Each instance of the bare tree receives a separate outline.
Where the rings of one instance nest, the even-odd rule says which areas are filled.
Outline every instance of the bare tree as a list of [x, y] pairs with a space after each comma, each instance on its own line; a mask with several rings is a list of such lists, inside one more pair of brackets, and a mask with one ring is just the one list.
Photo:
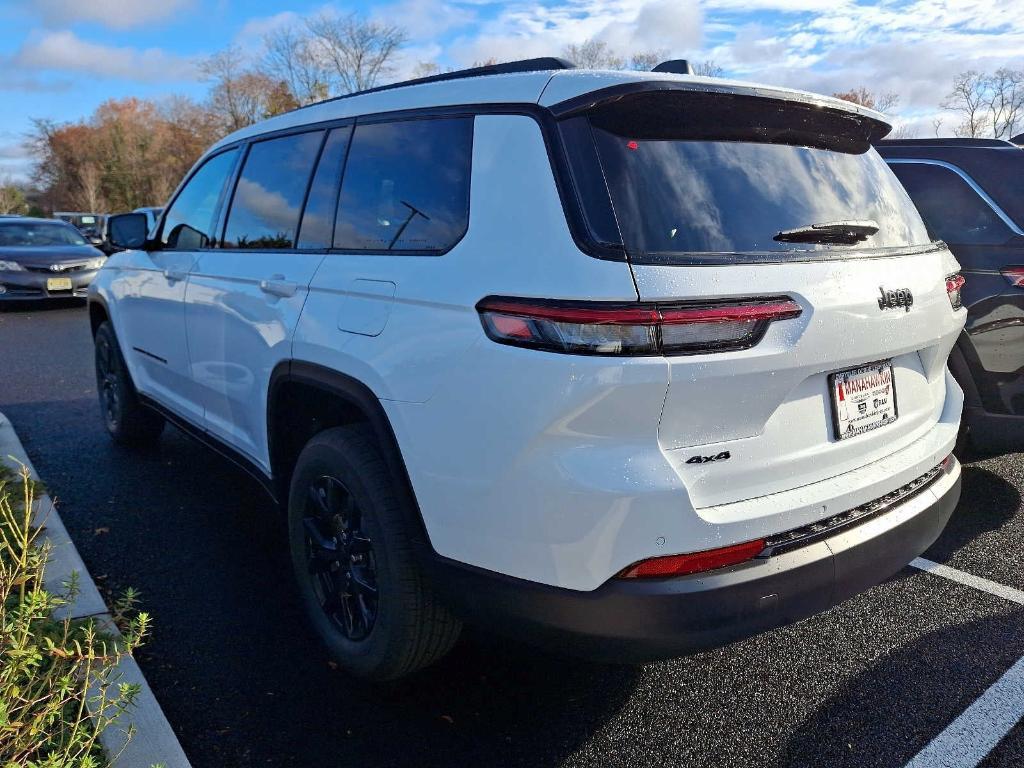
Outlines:
[[945, 109], [962, 114], [962, 123], [955, 129], [956, 136], [969, 137], [978, 137], [983, 135], [988, 127], [988, 117], [985, 112], [987, 81], [986, 75], [973, 70], [959, 74], [955, 79], [953, 89], [940, 106]]
[[997, 70], [994, 74], [985, 77], [985, 90], [982, 98], [988, 110], [988, 122], [995, 138], [1008, 138], [1014, 135], [1019, 124], [1024, 123], [1024, 71], [1010, 69], [1005, 67]]
[[275, 79], [266, 73], [249, 68], [244, 56], [239, 48], [232, 46], [213, 55], [200, 64], [200, 70], [211, 84], [209, 101], [211, 111], [215, 114], [226, 131], [233, 131], [252, 124], [267, 117], [286, 111], [299, 105], [286, 83]]
[[274, 31], [264, 36], [264, 54], [262, 64], [263, 71], [274, 79], [286, 83], [298, 104], [305, 105], [326, 99], [330, 94], [330, 71], [319, 52], [315, 39], [307, 30], [292, 25]]
[[713, 60], [709, 59], [693, 64], [693, 70], [696, 75], [707, 77], [722, 77], [724, 74], [724, 69]]
[[442, 71], [441, 67], [435, 62], [429, 61], [420, 61], [413, 69], [410, 76], [415, 79], [436, 75], [441, 73]]
[[626, 65], [625, 59], [613, 50], [606, 42], [591, 38], [580, 44], [569, 44], [563, 51], [563, 57], [574, 63], [577, 67], [589, 69], [611, 69], [615, 70], [624, 69]]
[[942, 117], [937, 117], [932, 120], [934, 132], [935, 137], [939, 137], [940, 133], [944, 120]]
[[663, 50], [635, 52], [631, 55], [629, 61], [629, 69], [637, 71], [651, 71], [657, 65], [669, 57], [669, 53]]
[[843, 92], [833, 93], [834, 97], [860, 105], [880, 112], [887, 113], [895, 109], [899, 103], [899, 95], [894, 92], [875, 93], [862, 86]]
[[392, 58], [407, 38], [406, 32], [397, 26], [366, 20], [355, 13], [340, 18], [325, 13], [307, 20], [307, 26], [312, 38], [313, 50], [330, 72], [338, 89], [343, 93], [349, 93], [374, 87], [379, 81], [393, 72]]
[[77, 178], [79, 191], [76, 197], [76, 207], [84, 211], [95, 212], [101, 211], [105, 206], [102, 193], [103, 172], [98, 163], [93, 161], [84, 161], [78, 169]]

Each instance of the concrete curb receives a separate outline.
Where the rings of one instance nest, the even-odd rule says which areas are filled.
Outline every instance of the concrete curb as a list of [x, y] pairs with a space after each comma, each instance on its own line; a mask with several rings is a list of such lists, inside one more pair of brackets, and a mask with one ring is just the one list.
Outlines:
[[[148, 768], [157, 764], [165, 768], [192, 768], [152, 691], [134, 659], [127, 657], [120, 662], [115, 674], [120, 682], [137, 683], [141, 689], [134, 707], [123, 715], [99, 738], [108, 755], [119, 755], [112, 764], [113, 768]], [[46, 570], [45, 587], [50, 592], [62, 592], [64, 584], [73, 572], [78, 574], [80, 592], [74, 603], [62, 607], [60, 618], [67, 616], [75, 619], [92, 617], [111, 634], [119, 634], [96, 586], [68, 534], [51, 499], [45, 493], [36, 500], [35, 518], [44, 525], [43, 537], [52, 547], [50, 561]], [[21, 465], [27, 467], [33, 480], [41, 480], [32, 465], [10, 421], [0, 412], [0, 462], [17, 471]], [[136, 731], [128, 745], [124, 746], [125, 735], [132, 726]]]

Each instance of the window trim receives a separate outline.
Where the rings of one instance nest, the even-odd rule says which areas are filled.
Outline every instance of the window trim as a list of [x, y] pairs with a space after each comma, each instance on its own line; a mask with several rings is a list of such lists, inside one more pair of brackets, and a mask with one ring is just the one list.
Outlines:
[[[241, 141], [222, 147], [200, 158], [176, 189], [172, 197], [163, 208], [155, 234], [155, 242], [160, 250], [171, 252], [211, 251], [218, 249], [219, 239], [215, 237], [213, 244], [209, 247], [197, 249], [181, 249], [168, 247], [162, 240], [167, 216], [185, 189], [202, 168], [216, 158], [228, 152], [244, 149]], [[236, 180], [239, 164], [238, 156], [229, 172], [214, 209], [213, 222], [213, 228], [215, 235], [220, 232], [222, 224], [222, 212], [228, 186], [232, 186]], [[240, 151], [239, 156], [244, 153]]]
[[888, 164], [910, 165], [915, 164], [935, 166], [943, 168], [959, 176], [1008, 228], [1014, 234], [1019, 236], [1024, 235], [1024, 231], [1018, 226], [973, 178], [959, 167], [947, 161], [924, 158], [884, 158]]
[[309, 200], [315, 179], [320, 167], [327, 144], [334, 132], [347, 129], [347, 137], [344, 155], [342, 159], [338, 182], [334, 194], [333, 213], [331, 221], [331, 238], [333, 243], [333, 235], [337, 220], [337, 214], [341, 188], [348, 159], [355, 127], [355, 119], [344, 121], [336, 125], [331, 125], [324, 129], [324, 137], [311, 174], [304, 199], [296, 233], [296, 247], [292, 250], [302, 253], [329, 253], [329, 247], [315, 248], [302, 248], [298, 247], [302, 234], [302, 229]]

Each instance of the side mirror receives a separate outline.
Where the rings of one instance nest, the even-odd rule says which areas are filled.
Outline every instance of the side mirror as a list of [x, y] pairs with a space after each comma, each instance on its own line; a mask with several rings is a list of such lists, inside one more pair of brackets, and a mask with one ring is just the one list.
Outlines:
[[128, 213], [111, 216], [108, 222], [109, 241], [112, 246], [119, 249], [141, 249], [146, 245], [148, 232], [148, 223], [146, 215], [141, 213]]

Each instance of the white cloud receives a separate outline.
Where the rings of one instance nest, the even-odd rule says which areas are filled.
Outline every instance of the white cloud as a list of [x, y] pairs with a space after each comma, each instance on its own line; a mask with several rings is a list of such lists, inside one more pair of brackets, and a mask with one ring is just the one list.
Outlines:
[[98, 77], [119, 78], [143, 82], [168, 82], [196, 79], [196, 68], [194, 60], [172, 54], [156, 48], [141, 50], [135, 48], [107, 46], [83, 40], [70, 31], [59, 31], [32, 36], [13, 56], [11, 60], [14, 66], [26, 70], [63, 71]]
[[497, 17], [482, 24], [476, 35], [460, 37], [449, 46], [448, 53], [455, 62], [463, 65], [492, 58], [504, 60], [561, 54], [566, 45], [596, 38], [604, 41], [624, 55], [652, 49], [666, 49], [674, 55], [683, 55], [699, 46], [703, 37], [703, 14], [698, 0], [570, 0], [559, 5], [519, 3], [505, 5]]
[[175, 14], [187, 10], [194, 4], [194, 0], [25, 0], [24, 5], [38, 13], [49, 24], [64, 26], [77, 22], [97, 22], [112, 28], [123, 29], [165, 20]]

